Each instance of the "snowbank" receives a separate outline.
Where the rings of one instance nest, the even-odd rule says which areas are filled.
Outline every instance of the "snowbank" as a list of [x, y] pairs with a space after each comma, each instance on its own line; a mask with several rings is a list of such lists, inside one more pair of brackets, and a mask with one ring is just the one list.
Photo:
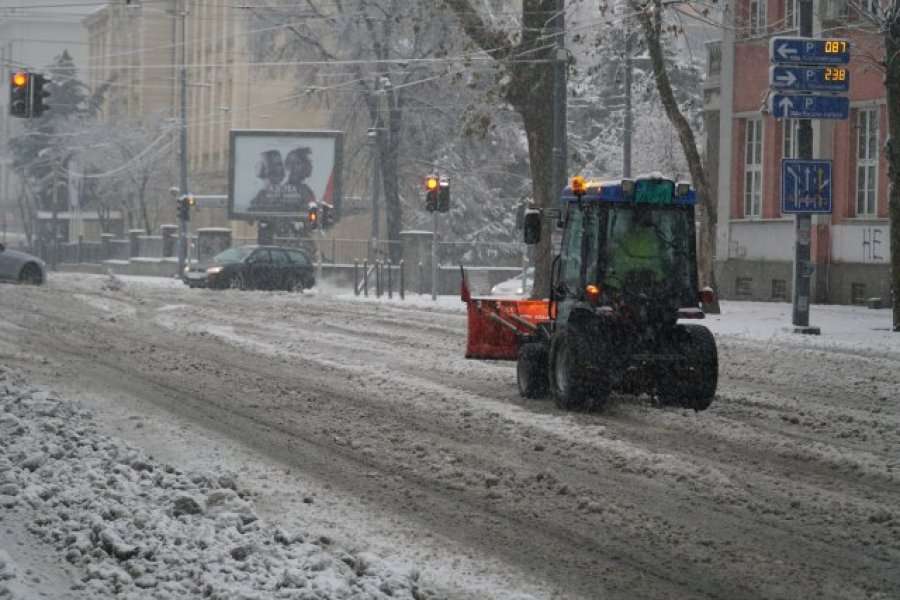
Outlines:
[[[171, 599], [186, 597], [324, 599], [432, 598], [432, 593], [421, 590], [417, 572], [399, 573], [372, 554], [342, 552], [326, 537], [313, 538], [301, 530], [288, 531], [265, 524], [255, 513], [251, 495], [230, 472], [186, 472], [157, 462], [119, 440], [100, 434], [90, 413], [76, 403], [62, 399], [49, 391], [28, 385], [17, 372], [0, 366], [0, 505], [8, 519], [24, 523], [30, 532], [57, 551], [60, 559], [69, 563], [79, 579], [70, 592], [93, 598], [109, 597]], [[17, 558], [0, 548], [0, 598], [16, 597]]]

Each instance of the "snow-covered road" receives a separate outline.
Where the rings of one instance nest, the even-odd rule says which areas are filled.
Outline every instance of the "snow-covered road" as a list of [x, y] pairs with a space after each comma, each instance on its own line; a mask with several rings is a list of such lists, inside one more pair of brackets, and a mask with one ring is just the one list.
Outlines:
[[[618, 397], [599, 414], [565, 413], [546, 401], [521, 401], [516, 392], [513, 364], [464, 361], [465, 319], [459, 304], [361, 302], [333, 295], [189, 290], [162, 280], [128, 279], [123, 290], [103, 290], [104, 277], [56, 274], [45, 288], [0, 287], [0, 362], [20, 370], [30, 383], [46, 385], [93, 411], [98, 428], [183, 471], [234, 472], [245, 487], [263, 524], [331, 538], [343, 553], [381, 557], [387, 576], [417, 572], [420, 588], [455, 598], [900, 598], [900, 346], [887, 331], [884, 311], [814, 307], [813, 316], [827, 335], [803, 340], [781, 332], [783, 305], [725, 304], [726, 314], [710, 320], [720, 347], [720, 392], [711, 409], [702, 413], [655, 407], [647, 398]], [[0, 539], [15, 562], [16, 546]]]

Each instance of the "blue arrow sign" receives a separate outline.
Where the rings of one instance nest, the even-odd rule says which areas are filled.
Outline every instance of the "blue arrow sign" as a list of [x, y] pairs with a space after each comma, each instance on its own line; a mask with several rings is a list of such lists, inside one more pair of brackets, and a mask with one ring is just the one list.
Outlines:
[[850, 57], [850, 42], [845, 39], [825, 39], [786, 37], [775, 37], [770, 40], [770, 61], [777, 64], [800, 64], [843, 65], [849, 63]]
[[840, 93], [849, 92], [850, 73], [848, 68], [839, 66], [801, 67], [797, 66], [771, 66], [770, 71], [770, 86], [773, 90], [780, 91], [834, 92]]
[[795, 95], [771, 94], [770, 99], [770, 112], [774, 118], [827, 119], [847, 119], [849, 115], [849, 98], [841, 96]]
[[831, 182], [832, 162], [828, 160], [812, 160], [782, 159], [782, 212], [786, 214], [795, 213], [832, 213], [832, 186]]

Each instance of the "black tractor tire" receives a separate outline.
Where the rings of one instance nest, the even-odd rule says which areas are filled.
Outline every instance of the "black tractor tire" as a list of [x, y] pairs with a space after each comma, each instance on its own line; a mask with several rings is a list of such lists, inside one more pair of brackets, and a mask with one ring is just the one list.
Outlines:
[[716, 343], [713, 334], [705, 327], [698, 325], [679, 325], [676, 351], [684, 356], [684, 361], [682, 365], [669, 371], [666, 381], [657, 383], [657, 393], [662, 404], [679, 406], [697, 411], [706, 410], [714, 400], [718, 381], [718, 360]]
[[41, 285], [43, 282], [43, 278], [40, 267], [33, 263], [27, 263], [21, 270], [19, 276], [19, 282], [28, 285]]
[[548, 371], [548, 352], [545, 344], [537, 342], [531, 342], [520, 345], [517, 362], [517, 384], [521, 397], [527, 399], [538, 399], [546, 397], [549, 388]]
[[549, 364], [549, 378], [551, 394], [559, 408], [569, 410], [591, 407], [596, 408], [602, 407], [607, 401], [610, 391], [610, 382], [607, 370], [608, 363], [603, 356], [598, 355], [598, 348], [590, 344], [585, 333], [573, 328], [564, 327], [557, 330], [551, 341]]

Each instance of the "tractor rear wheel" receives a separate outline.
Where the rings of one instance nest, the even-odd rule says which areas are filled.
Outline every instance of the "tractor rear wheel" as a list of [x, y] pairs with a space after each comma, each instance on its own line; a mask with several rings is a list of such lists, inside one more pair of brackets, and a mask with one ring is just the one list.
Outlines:
[[716, 343], [713, 334], [705, 327], [697, 325], [680, 325], [675, 350], [684, 357], [681, 365], [669, 370], [664, 381], [658, 382], [657, 393], [663, 404], [680, 406], [698, 411], [707, 409], [711, 404], [715, 396], [718, 377], [718, 361]]
[[548, 391], [548, 353], [545, 344], [538, 342], [530, 342], [521, 344], [518, 352], [517, 369], [517, 382], [520, 395], [526, 399], [537, 399], [545, 397]]
[[593, 407], [599, 407], [606, 403], [610, 390], [610, 381], [601, 357], [597, 355], [597, 348], [592, 347], [584, 333], [572, 328], [560, 328], [554, 336], [551, 343], [549, 364], [550, 370], [550, 384], [551, 392], [558, 407], [568, 410], [582, 408], [589, 406], [588, 400], [593, 400]]

